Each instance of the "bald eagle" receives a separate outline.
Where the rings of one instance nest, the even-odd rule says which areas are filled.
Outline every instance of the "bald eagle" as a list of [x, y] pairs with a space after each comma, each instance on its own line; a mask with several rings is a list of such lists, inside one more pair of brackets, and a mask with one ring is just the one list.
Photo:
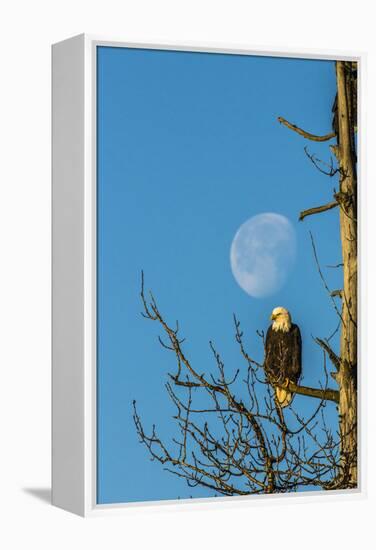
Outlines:
[[282, 387], [288, 385], [289, 381], [297, 383], [301, 374], [301, 367], [302, 345], [299, 327], [291, 322], [291, 317], [289, 312], [283, 307], [275, 307], [270, 318], [273, 321], [267, 332], [265, 343], [265, 351], [264, 368], [268, 382], [275, 387], [275, 394], [276, 400], [281, 407], [287, 407], [291, 402], [293, 397], [292, 393]]

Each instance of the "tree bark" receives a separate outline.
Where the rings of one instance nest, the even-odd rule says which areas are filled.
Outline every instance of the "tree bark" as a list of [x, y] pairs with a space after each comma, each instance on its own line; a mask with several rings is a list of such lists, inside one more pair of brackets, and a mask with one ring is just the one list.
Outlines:
[[342, 246], [344, 281], [342, 296], [342, 309], [340, 355], [340, 367], [336, 378], [339, 385], [339, 404], [341, 447], [341, 487], [356, 487], [358, 478], [357, 469], [357, 190], [356, 157], [354, 134], [354, 88], [357, 82], [353, 72], [353, 66], [352, 62], [336, 61], [338, 124], [338, 147], [336, 151], [340, 170], [339, 202], [340, 210], [340, 231]]

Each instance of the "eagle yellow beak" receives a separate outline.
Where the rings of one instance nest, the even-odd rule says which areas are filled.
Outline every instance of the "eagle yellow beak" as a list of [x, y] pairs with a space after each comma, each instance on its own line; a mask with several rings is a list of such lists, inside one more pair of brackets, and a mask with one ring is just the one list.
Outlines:
[[277, 317], [273, 314], [271, 314], [270, 319], [271, 320], [275, 320], [276, 318]]

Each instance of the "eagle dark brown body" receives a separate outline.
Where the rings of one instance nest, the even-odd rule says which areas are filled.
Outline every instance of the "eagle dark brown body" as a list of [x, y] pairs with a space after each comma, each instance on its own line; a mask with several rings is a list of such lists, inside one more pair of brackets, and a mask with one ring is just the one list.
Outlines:
[[[265, 353], [264, 368], [268, 381], [273, 385], [287, 385], [288, 381], [297, 383], [301, 375], [302, 367], [302, 344], [300, 330], [296, 324], [291, 324], [290, 329], [286, 331], [282, 330], [277, 330], [271, 325], [267, 332], [265, 344]], [[287, 406], [291, 401], [293, 395], [285, 390], [278, 392], [276, 388], [277, 398], [282, 406]]]

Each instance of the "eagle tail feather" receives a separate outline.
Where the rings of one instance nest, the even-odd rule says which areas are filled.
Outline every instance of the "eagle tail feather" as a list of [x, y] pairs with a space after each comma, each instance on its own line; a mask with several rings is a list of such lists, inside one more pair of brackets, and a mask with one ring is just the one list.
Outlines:
[[293, 396], [292, 392], [291, 392], [286, 389], [277, 387], [276, 390], [276, 398], [280, 406], [283, 408], [287, 406], [291, 403]]

